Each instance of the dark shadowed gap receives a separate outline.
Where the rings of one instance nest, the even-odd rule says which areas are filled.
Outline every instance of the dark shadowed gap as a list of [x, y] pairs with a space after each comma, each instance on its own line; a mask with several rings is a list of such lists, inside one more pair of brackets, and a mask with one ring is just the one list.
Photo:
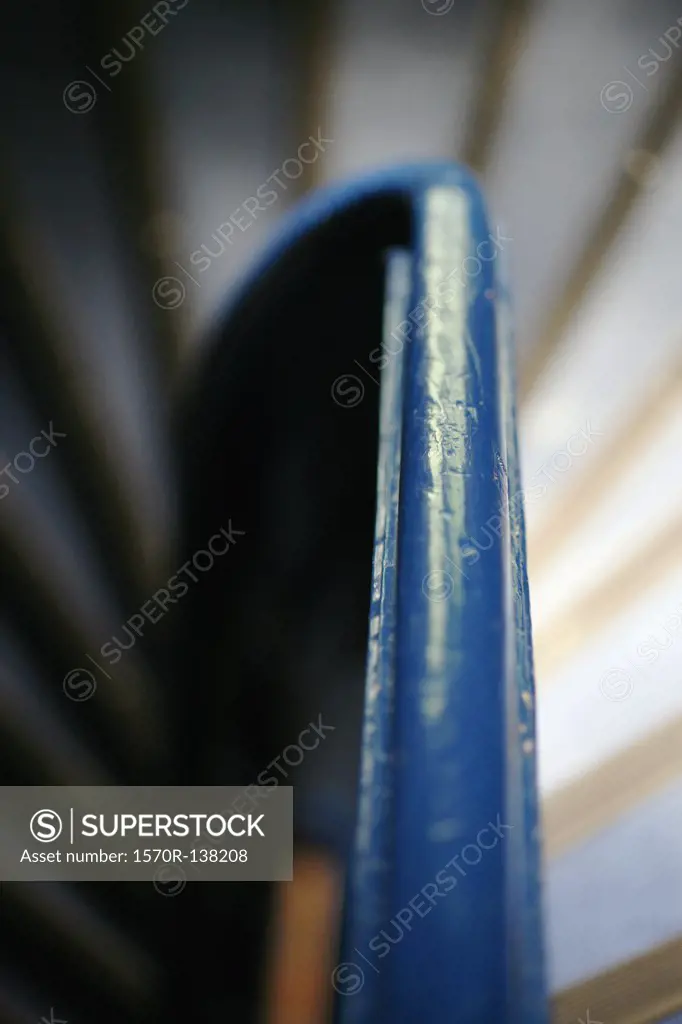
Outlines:
[[[337, 861], [345, 860], [354, 822], [376, 498], [379, 378], [370, 356], [381, 340], [386, 248], [409, 244], [411, 228], [408, 198], [395, 194], [361, 200], [304, 236], [267, 270], [217, 331], [180, 426], [185, 454], [185, 560], [223, 526], [241, 532], [228, 556], [200, 581], [183, 603], [184, 624], [177, 665], [177, 764], [184, 766], [177, 783], [247, 784], [271, 778], [294, 786], [297, 841], [325, 850]], [[202, 883], [186, 887], [171, 942], [179, 971], [172, 996], [176, 1013], [181, 999], [204, 1016], [229, 1011], [251, 1021], [261, 992], [264, 942], [271, 895], [269, 885]], [[283, 754], [313, 722], [321, 727], [319, 744], [297, 766], [298, 753]], [[215, 942], [215, 934], [225, 935], [225, 946]]]

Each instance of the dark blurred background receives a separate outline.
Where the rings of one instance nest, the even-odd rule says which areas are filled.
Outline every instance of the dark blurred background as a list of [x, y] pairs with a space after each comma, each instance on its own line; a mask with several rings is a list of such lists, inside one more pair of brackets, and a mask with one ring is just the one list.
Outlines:
[[[0, 766], [5, 784], [212, 781], [248, 784], [318, 713], [335, 731], [293, 774], [300, 800], [300, 841], [342, 863], [352, 822], [362, 688], [364, 611], [354, 597], [369, 576], [372, 495], [362, 488], [346, 545], [321, 534], [297, 563], [293, 537], [315, 530], [314, 506], [297, 506], [295, 481], [314, 472], [313, 427], [341, 367], [293, 343], [264, 373], [275, 396], [275, 366], [287, 379], [270, 408], [269, 430], [289, 439], [272, 477], [273, 521], [266, 547], [244, 500], [214, 506], [247, 533], [235, 546], [231, 616], [216, 599], [228, 569], [215, 570], [209, 590], [147, 632], [112, 671], [115, 686], [87, 660], [190, 556], [209, 513], [214, 476], [240, 460], [240, 439], [217, 414], [223, 380], [216, 376], [208, 414], [200, 415], [206, 383], [234, 338], [221, 327], [221, 304], [287, 211], [308, 190], [348, 175], [401, 162], [461, 159], [479, 174], [504, 251], [516, 305], [520, 419], [538, 682], [540, 779], [545, 806], [548, 934], [552, 988], [564, 989], [678, 938], [682, 930], [682, 687], [682, 476], [678, 471], [682, 424], [682, 8], [672, 0], [481, 0], [250, 0], [194, 0], [106, 5], [25, 0], [3, 11], [0, 213], [0, 454], [0, 563], [4, 574], [0, 633]], [[215, 1014], [231, 1003], [192, 1004], [202, 978], [183, 988], [183, 970], [195, 971], [192, 928], [217, 926], [188, 891], [168, 900], [151, 887], [3, 885], [0, 897], [0, 1020], [114, 1021]], [[347, 418], [349, 457], [370, 481], [375, 453], [376, 394]], [[261, 968], [246, 964], [253, 947], [233, 925], [216, 943], [206, 973], [233, 959], [258, 988]], [[305, 592], [323, 545], [336, 546], [336, 583], [319, 596]], [[250, 656], [235, 665], [226, 652], [242, 630], [248, 604]], [[341, 294], [339, 328], [352, 334], [358, 310]], [[15, 459], [42, 430], [48, 456]], [[315, 159], [295, 169], [300, 146], [312, 137]], [[339, 582], [347, 558], [354, 560], [352, 595]], [[257, 578], [243, 549], [260, 545]], [[227, 700], [210, 704], [206, 674]], [[225, 910], [225, 922], [239, 920], [239, 896]], [[308, 636], [305, 663], [294, 654], [301, 635]], [[251, 374], [234, 400], [248, 405]], [[267, 561], [281, 557], [275, 590]], [[257, 680], [242, 700], [243, 679]]]

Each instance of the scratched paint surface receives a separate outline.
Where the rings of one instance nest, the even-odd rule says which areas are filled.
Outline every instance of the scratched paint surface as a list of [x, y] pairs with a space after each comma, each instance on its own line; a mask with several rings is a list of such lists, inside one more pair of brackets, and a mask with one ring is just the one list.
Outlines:
[[[489, 231], [478, 193], [473, 185], [467, 188], [435, 188], [425, 191], [419, 205], [420, 271], [415, 282], [414, 306], [423, 301], [429, 310], [420, 344], [412, 349], [408, 359], [400, 513], [397, 694], [397, 743], [401, 753], [397, 792], [396, 842], [401, 848], [394, 884], [395, 906], [404, 906], [505, 809], [504, 774], [504, 716], [505, 624], [503, 554], [499, 540], [473, 565], [463, 555], [489, 517], [500, 512], [500, 498], [494, 475], [492, 442], [500, 438], [500, 418], [493, 304], [482, 297], [494, 287], [491, 263], [480, 261], [477, 276], [468, 278], [466, 262]], [[429, 916], [413, 939], [396, 946], [391, 959], [396, 997], [392, 1009], [395, 1020], [501, 1021], [507, 1019], [504, 839], [456, 879], [457, 886]], [[443, 573], [443, 595], [424, 592], [423, 579], [433, 580]], [[397, 981], [410, 971], [420, 983], [401, 992]]]
[[[509, 356], [508, 308], [500, 297], [493, 261], [483, 260], [476, 275], [459, 272], [476, 257], [477, 246], [493, 237], [477, 186], [462, 167], [439, 165], [401, 168], [319, 192], [287, 222], [254, 275], [259, 275], [301, 236], [355, 204], [388, 194], [400, 195], [414, 207], [414, 238], [404, 240], [412, 259], [411, 313], [419, 328], [404, 347], [400, 462], [393, 456], [380, 467], [380, 487], [393, 497], [378, 509], [358, 832], [348, 896], [346, 939], [340, 955], [365, 969], [360, 987], [337, 989], [335, 1017], [344, 1024], [445, 1024], [544, 1024], [547, 1019], [540, 934], [534, 733], [534, 702], [522, 511], [515, 498], [519, 488]], [[416, 914], [408, 928], [406, 907], [491, 822], [504, 823], [503, 836], [477, 859], [423, 921]], [[366, 937], [385, 912], [388, 956], [369, 967], [347, 940]], [[464, 287], [444, 285], [452, 272]], [[399, 432], [383, 423], [394, 443]]]

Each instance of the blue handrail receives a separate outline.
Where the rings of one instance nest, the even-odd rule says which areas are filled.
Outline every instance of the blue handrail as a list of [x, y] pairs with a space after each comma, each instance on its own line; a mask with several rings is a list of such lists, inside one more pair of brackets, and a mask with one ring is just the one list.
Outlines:
[[415, 234], [413, 250], [393, 254], [388, 264], [376, 536], [359, 809], [354, 859], [348, 882], [345, 930], [341, 959], [333, 975], [339, 1024], [448, 1021], [540, 1024], [547, 1019], [541, 932], [533, 711], [534, 700], [522, 510], [514, 420], [508, 301], [496, 264], [499, 241], [489, 226], [480, 194], [471, 179], [449, 172], [428, 178], [413, 190]]
[[[273, 243], [229, 299], [216, 324], [228, 324], [201, 397], [197, 437], [190, 485], [197, 522], [188, 536], [204, 537], [203, 518], [227, 507], [267, 538], [272, 520], [263, 510], [273, 491], [261, 452], [298, 390], [298, 367], [321, 361], [332, 393], [320, 391], [317, 365], [305, 403], [297, 403], [296, 442], [311, 429], [330, 442], [324, 458], [334, 463], [334, 486], [319, 487], [324, 506], [300, 484], [299, 504], [329, 526], [329, 553], [342, 549], [357, 569], [365, 526], [371, 523], [375, 393], [362, 405], [363, 379], [381, 380], [375, 541], [360, 779], [354, 847], [348, 872], [342, 940], [332, 978], [337, 1024], [545, 1024], [548, 1018], [541, 930], [533, 681], [522, 505], [516, 443], [509, 300], [499, 269], [511, 241], [489, 220], [480, 191], [468, 171], [453, 164], [398, 168], [316, 192], [284, 221]], [[232, 564], [233, 614], [239, 616], [243, 590], [258, 598], [250, 564]], [[383, 337], [376, 317], [383, 270], [378, 255], [386, 249]], [[326, 549], [326, 536], [306, 550], [310, 573]], [[354, 609], [364, 596], [359, 574], [350, 567]], [[297, 702], [294, 689], [279, 697], [283, 710]], [[295, 633], [289, 653], [292, 660], [306, 639]], [[309, 464], [310, 481], [322, 471], [319, 458]], [[202, 606], [196, 628], [209, 631]], [[358, 359], [366, 342], [370, 347], [362, 367]]]

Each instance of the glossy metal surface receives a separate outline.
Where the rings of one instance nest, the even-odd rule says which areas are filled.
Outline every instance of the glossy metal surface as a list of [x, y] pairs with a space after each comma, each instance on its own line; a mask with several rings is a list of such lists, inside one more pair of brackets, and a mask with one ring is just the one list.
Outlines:
[[[319, 594], [339, 545], [347, 545], [338, 578], [353, 585], [353, 609], [360, 612], [366, 593], [353, 565], [364, 542], [365, 512], [371, 512], [377, 425], [379, 433], [375, 542], [357, 832], [349, 874], [339, 965], [332, 975], [338, 1024], [438, 1024], [447, 1020], [468, 1024], [542, 1024], [547, 1015], [540, 924], [532, 673], [522, 517], [514, 427], [508, 302], [497, 276], [502, 236], [489, 222], [478, 187], [465, 170], [448, 164], [394, 170], [319, 192], [298, 208], [223, 311], [216, 359], [200, 393], [208, 424], [192, 449], [194, 477], [186, 487], [205, 520], [193, 529], [198, 543], [221, 514], [249, 524], [261, 552], [282, 552], [282, 538], [269, 539], [268, 508], [285, 521], [296, 478], [289, 475], [279, 504], [263, 462], [264, 424], [277, 425], [277, 452], [286, 446], [281, 424], [299, 419], [302, 437], [313, 431], [325, 457], [310, 468], [315, 490], [298, 498], [310, 521], [327, 524], [308, 560]], [[248, 587], [263, 601], [255, 565], [231, 564], [233, 650], [254, 627], [244, 616]], [[381, 371], [380, 425], [371, 410], [377, 394], [371, 389], [356, 409], [340, 409], [329, 384], [361, 378], [345, 373], [355, 366], [367, 377]], [[304, 617], [295, 618], [288, 582], [283, 578], [292, 659], [311, 635]], [[279, 719], [298, 707], [299, 695], [276, 681]], [[316, 368], [304, 402], [291, 404], [301, 366]], [[350, 320], [337, 315], [348, 294], [355, 298]], [[383, 343], [376, 299], [385, 288]], [[300, 789], [298, 828], [304, 826], [305, 802]], [[275, 574], [268, 563], [268, 594], [273, 594]], [[378, 254], [391, 249], [387, 274]], [[206, 628], [206, 607], [201, 606], [196, 622]], [[199, 453], [221, 453], [214, 466]], [[292, 504], [292, 521], [307, 521]], [[325, 801], [339, 818], [340, 801]], [[215, 749], [229, 747], [221, 731]], [[349, 675], [345, 701], [354, 700]]]
[[[522, 517], [513, 412], [508, 302], [495, 274], [491, 231], [477, 188], [465, 178], [455, 185], [433, 181], [415, 192], [415, 255], [409, 318], [391, 335], [405, 344], [383, 369], [383, 413], [397, 416], [396, 372], [403, 360], [402, 425], [383, 422], [360, 810], [354, 863], [349, 884], [346, 937], [335, 985], [339, 994], [338, 1020], [355, 1024], [373, 1021], [541, 1022], [547, 1018], [540, 927], [532, 671]], [[402, 459], [397, 459], [394, 445], [402, 426]], [[397, 573], [393, 546], [397, 522]], [[387, 309], [395, 302], [390, 282]]]

